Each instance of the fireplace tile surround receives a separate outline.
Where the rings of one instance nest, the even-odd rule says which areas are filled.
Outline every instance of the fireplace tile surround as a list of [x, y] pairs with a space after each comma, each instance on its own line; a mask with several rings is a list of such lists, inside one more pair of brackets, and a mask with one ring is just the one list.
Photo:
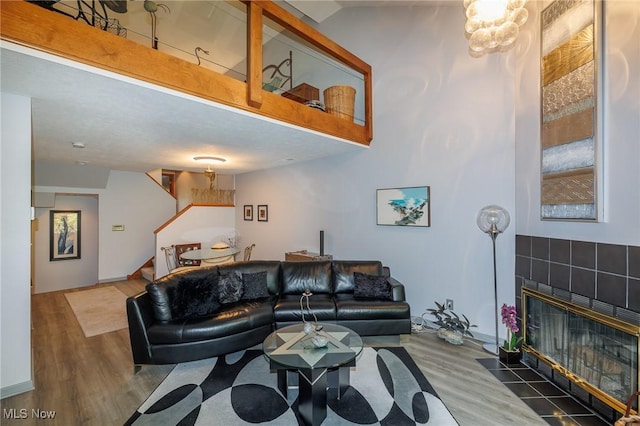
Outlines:
[[[522, 311], [521, 288], [526, 286], [559, 298], [567, 300], [610, 316], [619, 318], [631, 324], [640, 325], [640, 247], [632, 246], [521, 235], [516, 235], [515, 282], [516, 305], [518, 309], [518, 322], [522, 325], [520, 315]], [[614, 421], [617, 414], [594, 398], [588, 396], [576, 386], [572, 386], [560, 375], [555, 373], [542, 362], [536, 364], [536, 359], [532, 356], [525, 356], [525, 360], [558, 385], [579, 399], [587, 403], [607, 420]]]
[[640, 314], [640, 247], [529, 236], [516, 235], [515, 289], [518, 306], [520, 301], [520, 290], [526, 279], [548, 286], [553, 293], [563, 290], [610, 306], [622, 316], [629, 311]]

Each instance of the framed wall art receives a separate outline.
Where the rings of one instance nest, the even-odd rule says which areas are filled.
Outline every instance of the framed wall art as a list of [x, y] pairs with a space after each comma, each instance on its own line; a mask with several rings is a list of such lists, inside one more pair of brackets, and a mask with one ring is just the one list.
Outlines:
[[268, 206], [266, 205], [258, 205], [257, 208], [257, 219], [258, 221], [267, 222], [268, 220]]
[[418, 187], [412, 187], [381, 189], [377, 189], [377, 225], [384, 225], [426, 227], [430, 226], [430, 186], [420, 186]]
[[247, 221], [253, 221], [253, 205], [244, 205], [244, 220]]
[[599, 165], [601, 132], [598, 125], [601, 121], [599, 107], [599, 82], [600, 62], [599, 58], [602, 3], [598, 0], [555, 0], [542, 11], [541, 24], [541, 188], [541, 219], [598, 221], [598, 202], [602, 169]]
[[81, 258], [81, 210], [50, 210], [50, 261], [77, 259]]

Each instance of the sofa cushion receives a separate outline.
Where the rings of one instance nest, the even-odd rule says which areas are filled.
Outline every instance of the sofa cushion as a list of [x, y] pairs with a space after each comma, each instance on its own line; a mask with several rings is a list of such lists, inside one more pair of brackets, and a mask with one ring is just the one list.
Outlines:
[[331, 261], [323, 261], [295, 262], [291, 261], [289, 262], [282, 262], [282, 293], [288, 295], [300, 295], [307, 289], [316, 294], [332, 294], [331, 279]]
[[216, 280], [217, 271], [213, 268], [197, 268], [199, 269], [187, 270], [177, 273], [173, 273], [165, 276], [153, 282], [147, 284], [146, 289], [149, 294], [152, 304], [154, 315], [156, 321], [164, 322], [172, 320], [171, 304], [177, 287], [180, 282], [182, 277], [188, 277], [193, 280], [196, 280], [204, 278]]
[[[280, 324], [284, 323], [299, 322], [303, 321], [300, 307], [300, 295], [281, 295], [278, 299], [274, 307], [274, 315], [276, 322]], [[314, 294], [309, 299], [309, 306], [311, 311], [316, 317], [319, 322], [334, 322], [336, 318], [336, 307], [332, 295], [328, 294]], [[313, 315], [310, 315], [306, 308], [306, 304], [303, 304], [305, 309], [304, 313], [306, 321], [314, 321]]]
[[378, 276], [370, 275], [359, 272], [354, 272], [354, 279], [355, 285], [353, 294], [355, 299], [393, 300], [393, 298], [391, 285], [386, 276]]
[[242, 278], [238, 276], [238, 274], [234, 272], [229, 272], [227, 273], [221, 273], [219, 277], [218, 284], [219, 297], [220, 303], [225, 304], [237, 302], [242, 299], [243, 291], [243, 285]]
[[367, 319], [380, 321], [385, 320], [395, 320], [410, 319], [410, 308], [408, 303], [388, 300], [357, 299], [350, 294], [343, 294], [335, 295], [334, 299], [336, 306], [336, 317], [337, 321], [348, 321], [367, 320]]
[[334, 261], [332, 265], [333, 277], [334, 282], [333, 287], [335, 293], [350, 293], [354, 291], [355, 284], [354, 279], [354, 272], [358, 272], [373, 275], [384, 275], [383, 267], [380, 261], [359, 261]]
[[262, 270], [261, 272], [249, 273], [242, 273], [242, 279], [244, 291], [242, 298], [244, 300], [252, 300], [270, 296], [267, 286], [267, 272]]
[[153, 344], [177, 344], [222, 338], [245, 332], [253, 329], [272, 324], [274, 320], [272, 305], [272, 300], [249, 301], [222, 305], [219, 311], [214, 313], [209, 316], [168, 322], [164, 324], [153, 324], [148, 329], [149, 341]]
[[218, 266], [219, 272], [222, 273], [226, 273], [232, 271], [239, 273], [240, 275], [244, 273], [252, 273], [266, 271], [267, 273], [267, 286], [270, 294], [276, 295], [279, 294], [280, 288], [280, 275], [281, 261], [274, 261], [254, 260], [252, 261], [242, 261]]
[[174, 290], [174, 294], [170, 302], [171, 308], [171, 315], [173, 320], [199, 317], [209, 315], [217, 311], [220, 307], [217, 291], [218, 284], [217, 279], [209, 277], [199, 277], [181, 276]]

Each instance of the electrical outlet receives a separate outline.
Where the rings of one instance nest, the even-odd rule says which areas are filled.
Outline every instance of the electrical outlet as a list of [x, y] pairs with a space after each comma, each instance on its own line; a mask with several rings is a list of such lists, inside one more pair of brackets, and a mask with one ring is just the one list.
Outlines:
[[447, 310], [453, 310], [454, 308], [454, 303], [453, 299], [446, 299], [446, 301], [445, 306]]

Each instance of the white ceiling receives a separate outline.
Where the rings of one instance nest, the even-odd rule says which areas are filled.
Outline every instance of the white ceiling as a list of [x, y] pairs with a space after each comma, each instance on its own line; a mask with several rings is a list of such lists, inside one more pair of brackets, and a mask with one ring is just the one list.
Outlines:
[[[223, 174], [235, 174], [355, 151], [364, 149], [361, 145], [271, 120], [249, 113], [59, 58], [3, 41], [0, 45], [1, 91], [32, 97], [33, 148], [35, 160], [71, 164], [84, 160], [90, 165], [128, 171], [145, 172], [159, 168], [198, 171], [203, 168], [192, 160], [193, 156], [207, 154], [225, 157], [229, 161], [216, 167]], [[86, 149], [72, 148], [74, 142], [85, 143]]]
[[[90, 166], [129, 171], [145, 172], [161, 168], [165, 169], [199, 171], [203, 168], [193, 161], [193, 156], [207, 154], [227, 158], [227, 162], [215, 167], [222, 174], [236, 174], [362, 150], [364, 146], [283, 123], [85, 65], [3, 41], [0, 45], [0, 82], [2, 91], [27, 96], [32, 99], [32, 110], [34, 161], [69, 164], [85, 162]], [[435, 4], [434, 0], [401, 1], [381, 0], [352, 0], [335, 2], [299, 1], [292, 2], [295, 7], [320, 21], [343, 7]], [[72, 142], [86, 145], [83, 149], [72, 148]]]

